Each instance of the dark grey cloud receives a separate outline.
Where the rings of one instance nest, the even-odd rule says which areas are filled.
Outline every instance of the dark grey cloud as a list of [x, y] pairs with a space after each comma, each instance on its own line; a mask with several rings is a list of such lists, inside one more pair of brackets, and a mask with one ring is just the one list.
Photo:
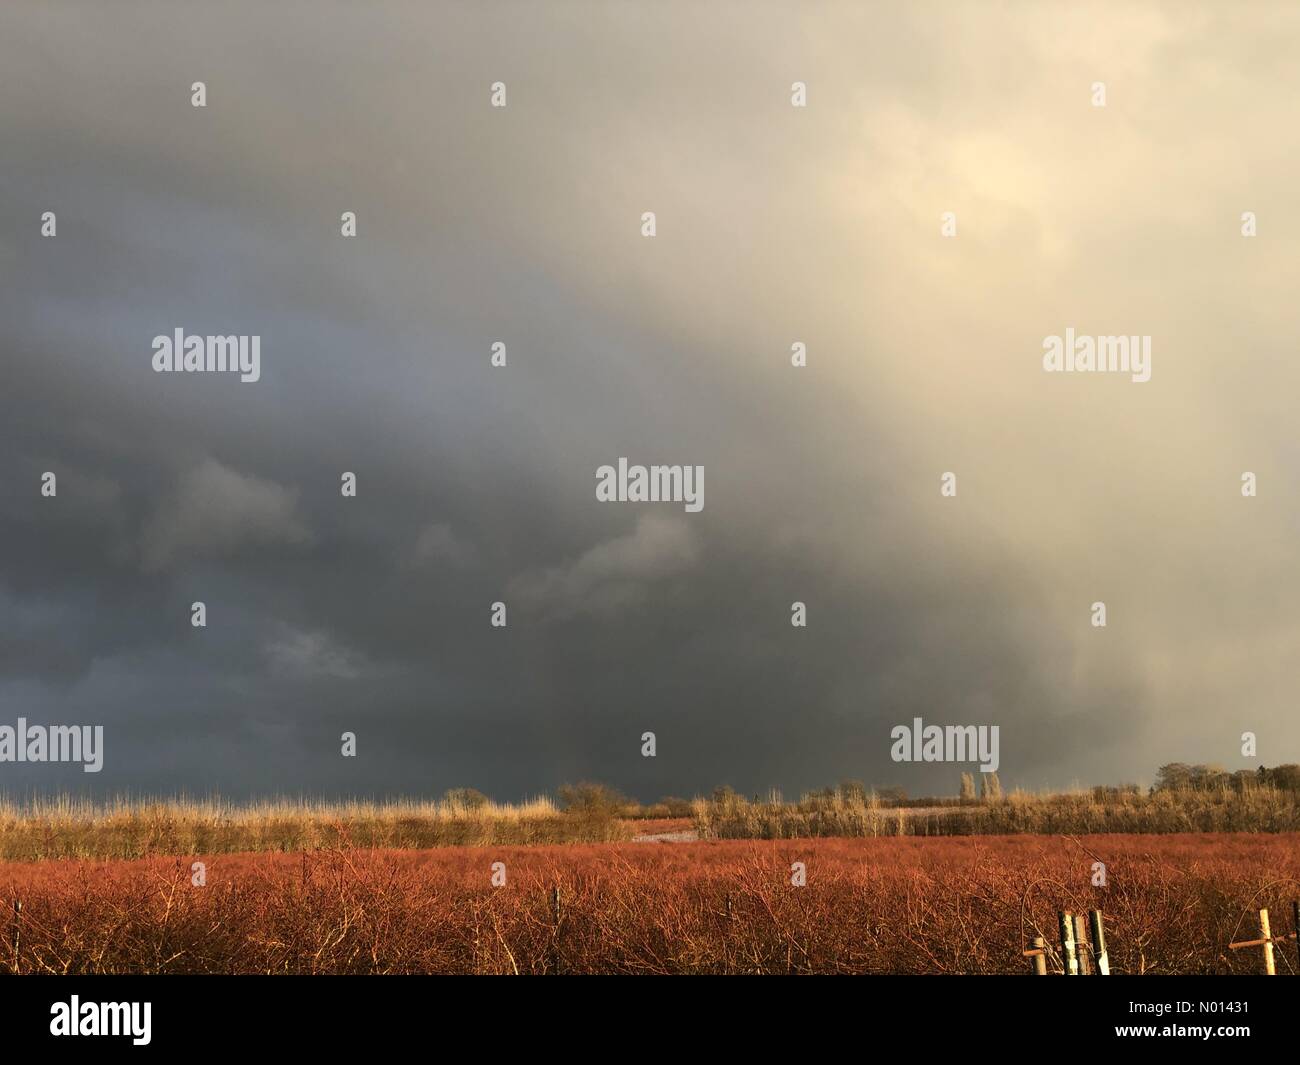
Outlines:
[[[506, 799], [594, 776], [645, 797], [733, 786], [794, 791], [844, 777], [948, 792], [959, 768], [892, 764], [889, 728], [912, 719], [1001, 725], [1003, 782], [1031, 787], [1139, 778], [1171, 758], [1238, 764], [1239, 733], [1256, 730], [1265, 763], [1298, 757], [1291, 666], [1300, 640], [1294, 421], [1293, 195], [1300, 153], [1293, 121], [1295, 12], [1265, 4], [1227, 20], [1214, 5], [919, 11], [907, 5], [238, 5], [15, 4], [0, 16], [0, 719], [105, 724], [105, 771], [0, 765], [0, 788], [379, 794], [473, 784]], [[1068, 327], [1154, 335], [1152, 383], [1050, 378], [1038, 369], [1042, 337]], [[705, 510], [597, 503], [594, 471], [619, 457], [706, 467]], [[151, 372], [151, 338], [174, 330], [262, 336], [262, 380]], [[1238, 237], [1240, 211], [1258, 211], [1261, 237]], [[959, 238], [937, 237], [941, 210], [958, 212]], [[1240, 499], [1243, 469], [1260, 474], [1260, 498]], [[1087, 106], [1092, 81], [1108, 81], [1108, 109]], [[791, 81], [809, 83], [810, 107], [789, 107]], [[341, 211], [358, 212], [358, 238], [337, 235]], [[338, 757], [343, 730], [359, 734], [359, 758]], [[1089, 603], [1109, 604], [1107, 630], [1089, 627]], [[944, 470], [959, 473], [958, 499], [938, 496]], [[494, 80], [508, 83], [509, 107], [487, 107]], [[789, 626], [791, 601], [808, 603], [809, 628]], [[792, 341], [808, 344], [809, 368], [789, 368]], [[657, 211], [659, 236], [639, 237], [643, 210]], [[659, 757], [639, 757], [643, 731], [658, 733]], [[207, 82], [208, 108], [189, 106], [192, 81]], [[508, 345], [508, 370], [487, 365], [496, 340]], [[44, 210], [58, 212], [58, 238], [39, 236]], [[508, 628], [488, 625], [495, 600], [508, 602]], [[208, 628], [188, 626], [193, 601], [207, 603]], [[357, 498], [339, 496], [341, 472], [358, 474]], [[58, 472], [58, 497], [39, 496], [45, 470]]]

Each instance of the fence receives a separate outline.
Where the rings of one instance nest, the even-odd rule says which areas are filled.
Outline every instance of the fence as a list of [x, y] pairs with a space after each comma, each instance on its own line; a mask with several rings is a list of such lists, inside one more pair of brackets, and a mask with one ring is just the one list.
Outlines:
[[[1058, 913], [1060, 945], [1059, 957], [1063, 975], [1111, 975], [1105, 943], [1104, 919], [1101, 910], [1089, 910], [1090, 940], [1085, 934], [1083, 915], [1062, 911]], [[1231, 943], [1228, 949], [1235, 950], [1256, 947], [1262, 947], [1264, 974], [1275, 975], [1275, 945], [1292, 941], [1297, 943], [1297, 973], [1300, 973], [1300, 901], [1292, 901], [1293, 931], [1279, 935], [1272, 934], [1267, 907], [1259, 911], [1260, 938]], [[1047, 975], [1048, 946], [1044, 937], [1033, 937], [1030, 948], [1023, 951], [1023, 955], [1031, 959], [1034, 975]]]
[[1293, 931], [1282, 935], [1272, 935], [1269, 916], [1267, 908], [1259, 910], [1259, 918], [1260, 938], [1253, 940], [1229, 944], [1231, 950], [1262, 946], [1264, 972], [1268, 975], [1275, 975], [1275, 967], [1274, 944], [1292, 940], [1296, 941], [1298, 956], [1300, 956], [1300, 901], [1292, 901]]

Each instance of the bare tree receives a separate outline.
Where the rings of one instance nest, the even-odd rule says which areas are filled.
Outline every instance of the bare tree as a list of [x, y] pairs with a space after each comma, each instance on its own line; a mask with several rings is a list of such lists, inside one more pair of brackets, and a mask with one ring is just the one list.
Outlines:
[[997, 772], [982, 773], [981, 783], [982, 797], [985, 802], [993, 802], [1000, 801], [1003, 796], [1002, 789]]

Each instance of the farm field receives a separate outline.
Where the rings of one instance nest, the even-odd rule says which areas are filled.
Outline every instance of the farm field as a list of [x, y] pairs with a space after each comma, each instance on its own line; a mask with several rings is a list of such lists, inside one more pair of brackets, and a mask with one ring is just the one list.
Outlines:
[[[1111, 969], [1116, 974], [1255, 973], [1258, 953], [1226, 949], [1231, 941], [1248, 937], [1261, 906], [1276, 914], [1274, 933], [1290, 932], [1291, 900], [1300, 897], [1300, 834], [1277, 833], [1062, 836], [902, 837], [450, 847], [428, 850], [336, 848], [302, 852], [0, 863], [0, 972], [43, 973], [793, 973], [1016, 974], [1030, 971], [1021, 951], [1036, 934], [1053, 942], [1057, 910], [1104, 910]], [[1278, 973], [1297, 972], [1295, 943], [1277, 947]], [[806, 866], [806, 887], [791, 886], [791, 866]], [[1093, 886], [1098, 862], [1105, 864], [1105, 887]], [[194, 862], [206, 867], [203, 886], [194, 884]]]

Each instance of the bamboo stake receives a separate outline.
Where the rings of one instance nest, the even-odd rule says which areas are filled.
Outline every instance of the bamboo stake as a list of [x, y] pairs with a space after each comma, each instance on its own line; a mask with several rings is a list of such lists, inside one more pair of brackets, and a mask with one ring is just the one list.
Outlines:
[[1092, 952], [1095, 971], [1099, 975], [1110, 975], [1109, 964], [1105, 943], [1102, 912], [1098, 909], [1094, 909], [1089, 912], [1092, 937]]
[[19, 958], [21, 931], [21, 916], [23, 905], [20, 899], [15, 898], [13, 904], [12, 957], [12, 972], [17, 975], [20, 971], [19, 964]]
[[1063, 975], [1079, 975], [1079, 971], [1075, 943], [1073, 919], [1070, 913], [1062, 911], [1058, 913], [1058, 919], [1062, 948]]
[[1085, 931], [1085, 919], [1083, 914], [1076, 914], [1073, 918], [1076, 946], [1076, 953], [1080, 975], [1089, 975], [1092, 973]]

